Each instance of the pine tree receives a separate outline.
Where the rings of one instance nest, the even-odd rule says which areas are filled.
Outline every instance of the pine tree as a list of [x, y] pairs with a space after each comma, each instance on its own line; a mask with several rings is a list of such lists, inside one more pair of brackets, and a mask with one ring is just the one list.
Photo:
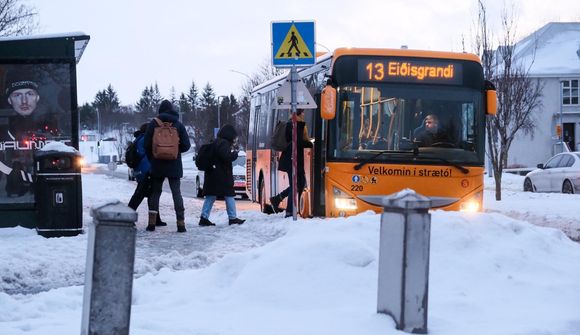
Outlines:
[[191, 107], [192, 115], [193, 113], [191, 120], [193, 120], [197, 118], [198, 100], [198, 90], [196, 86], [194, 81], [192, 81], [192, 83], [186, 97]]
[[120, 106], [120, 102], [117, 93], [110, 83], [107, 88], [104, 90], [97, 92], [95, 99], [92, 105], [97, 111], [98, 119], [100, 119], [100, 127], [101, 135], [107, 129], [111, 129], [115, 121], [115, 117], [114, 113], [118, 112]]

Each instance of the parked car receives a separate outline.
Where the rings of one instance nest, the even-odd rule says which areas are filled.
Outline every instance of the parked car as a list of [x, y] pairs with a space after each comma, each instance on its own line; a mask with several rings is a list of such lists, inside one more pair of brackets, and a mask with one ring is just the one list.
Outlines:
[[580, 152], [563, 152], [552, 157], [544, 164], [538, 164], [536, 169], [528, 173], [525, 178], [523, 187], [524, 191], [531, 192], [559, 192], [572, 194], [580, 192]]
[[[236, 160], [232, 163], [233, 167], [234, 187], [235, 193], [243, 198], [247, 198], [246, 187], [246, 154], [244, 151], [240, 151]], [[196, 178], [196, 183], [197, 197], [203, 197], [204, 171], [198, 171]]]

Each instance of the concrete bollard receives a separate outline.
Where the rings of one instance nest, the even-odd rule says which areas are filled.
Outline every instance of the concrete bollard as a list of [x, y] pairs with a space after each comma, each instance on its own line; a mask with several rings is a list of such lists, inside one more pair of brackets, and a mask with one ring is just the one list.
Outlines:
[[113, 335], [128, 335], [129, 333], [133, 279], [136, 231], [134, 225], [137, 220], [137, 213], [132, 209], [118, 201], [91, 208], [91, 214], [93, 221], [89, 226], [88, 244], [82, 319], [81, 334], [86, 335], [108, 334]]
[[397, 329], [416, 334], [427, 334], [427, 328], [430, 227], [430, 215], [428, 211], [431, 205], [431, 200], [411, 190], [405, 190], [396, 194], [381, 198], [384, 211], [381, 217], [379, 260], [378, 300], [377, 312], [389, 315], [395, 320]]

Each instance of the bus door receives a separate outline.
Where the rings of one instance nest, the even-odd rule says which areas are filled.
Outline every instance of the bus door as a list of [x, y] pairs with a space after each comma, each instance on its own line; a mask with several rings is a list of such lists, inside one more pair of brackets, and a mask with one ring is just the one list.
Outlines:
[[[257, 181], [253, 181], [256, 176], [256, 162], [257, 158], [258, 140], [257, 136], [255, 136], [258, 132], [258, 122], [256, 122], [260, 115], [261, 106], [256, 104], [253, 109], [250, 113], [250, 119], [249, 123], [254, 126], [249, 129], [248, 139], [247, 162], [250, 166], [250, 173], [246, 175], [246, 181], [247, 189], [249, 190], [251, 199], [255, 201], [257, 200]], [[260, 99], [258, 97], [254, 99]]]
[[[284, 172], [278, 171], [279, 162], [279, 158], [281, 154], [279, 151], [271, 150], [271, 171], [270, 175], [271, 185], [271, 195], [277, 194], [281, 192], [282, 190], [288, 186], [288, 184], [281, 182], [281, 178], [286, 178], [286, 173]], [[272, 130], [275, 126], [278, 122], [287, 122], [289, 118], [289, 109], [274, 109], [272, 112], [274, 116]]]

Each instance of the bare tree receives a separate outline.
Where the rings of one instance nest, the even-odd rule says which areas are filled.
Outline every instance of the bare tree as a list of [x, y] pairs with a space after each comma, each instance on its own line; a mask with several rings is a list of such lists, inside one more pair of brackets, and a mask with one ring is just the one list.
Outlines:
[[488, 117], [486, 124], [487, 148], [495, 179], [495, 196], [497, 201], [501, 200], [501, 182], [503, 169], [507, 166], [509, 149], [518, 132], [522, 131], [533, 136], [535, 125], [532, 112], [541, 106], [542, 86], [538, 79], [534, 79], [529, 76], [529, 71], [534, 59], [526, 64], [516, 57], [516, 43], [515, 38], [516, 24], [513, 14], [513, 9], [509, 14], [506, 9], [502, 14], [501, 19], [502, 31], [497, 49], [495, 51], [491, 39], [487, 16], [486, 7], [483, 0], [478, 0], [478, 27], [475, 40], [475, 49], [480, 54], [483, 64], [485, 77], [495, 84], [498, 98], [498, 108], [496, 117]]
[[21, 0], [0, 0], [0, 37], [26, 35], [32, 33], [38, 29], [38, 25], [35, 20], [36, 14], [34, 7], [23, 5]]

